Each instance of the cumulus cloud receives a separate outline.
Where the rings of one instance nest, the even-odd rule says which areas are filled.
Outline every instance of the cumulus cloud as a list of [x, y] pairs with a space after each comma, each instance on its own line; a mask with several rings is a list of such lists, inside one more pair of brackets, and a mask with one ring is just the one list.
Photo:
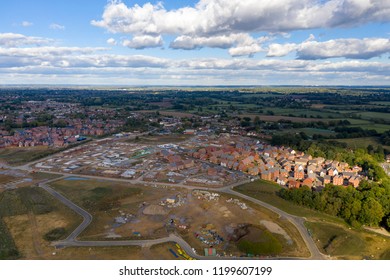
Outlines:
[[269, 45], [268, 50], [267, 57], [280, 57], [288, 55], [291, 52], [296, 50], [297, 48], [297, 44], [293, 43], [281, 44], [274, 43]]
[[[252, 32], [268, 32], [272, 34], [286, 34], [290, 31], [318, 28], [328, 28], [356, 26], [371, 22], [390, 22], [390, 2], [377, 0], [330, 0], [326, 1], [310, 0], [279, 0], [275, 1], [241, 0], [200, 0], [193, 6], [187, 6], [176, 9], [167, 10], [161, 2], [155, 4], [147, 3], [140, 5], [127, 6], [123, 1], [113, 0], [107, 4], [100, 20], [92, 20], [91, 24], [105, 29], [113, 33], [121, 33], [134, 35], [133, 39], [124, 41], [125, 46], [138, 49], [162, 46], [162, 35], [173, 35], [177, 36], [170, 44], [170, 48], [191, 50], [206, 47], [229, 49], [229, 54], [235, 56], [252, 55], [263, 50], [260, 43], [245, 39], [247, 42], [242, 42], [243, 38], [250, 38]], [[268, 56], [282, 56], [291, 51], [293, 47], [274, 44]], [[314, 36], [307, 41], [316, 40]]]
[[55, 23], [51, 23], [53, 24], [50, 24], [49, 28], [55, 30], [65, 30], [65, 26]]
[[356, 39], [352, 38], [342, 39], [337, 39], [321, 42], [315, 41], [312, 37], [300, 44], [291, 43], [285, 44], [269, 44], [267, 56], [270, 57], [278, 57], [285, 56], [290, 53], [296, 51], [298, 59], [313, 60], [318, 59], [337, 58], [342, 57], [346, 58], [367, 59], [380, 56], [390, 52], [390, 40], [383, 38], [372, 38]]
[[139, 36], [135, 36], [130, 40], [124, 40], [123, 42], [123, 46], [136, 49], [141, 49], [157, 47], [161, 47], [163, 44], [163, 40], [161, 35], [157, 36], [143, 35]]
[[166, 10], [162, 3], [155, 4], [147, 3], [142, 6], [136, 4], [130, 7], [120, 1], [112, 1], [106, 6], [101, 19], [91, 21], [92, 25], [104, 28], [114, 33], [145, 34], [154, 35], [161, 34], [198, 35], [198, 36], [231, 32], [235, 33], [260, 31], [273, 32], [282, 32], [301, 29], [338, 27], [343, 26], [355, 26], [370, 22], [385, 22], [390, 20], [390, 2], [377, 0], [331, 0], [327, 1], [309, 0], [280, 0], [276, 1], [240, 0], [201, 0], [193, 7], [184, 7], [173, 10]]
[[118, 44], [117, 43], [115, 39], [114, 38], [110, 38], [107, 40], [107, 44], [114, 46]]
[[367, 59], [379, 56], [390, 52], [390, 40], [383, 38], [366, 38], [362, 39], [337, 39], [324, 42], [310, 41], [302, 43], [300, 47], [298, 48], [297, 53], [298, 58], [303, 59], [322, 59], [340, 57], [348, 58]]
[[183, 49], [188, 50], [199, 49], [205, 47], [216, 48], [229, 49], [229, 53], [233, 56], [239, 56], [252, 55], [258, 52], [263, 51], [261, 44], [271, 39], [270, 37], [265, 36], [255, 39], [248, 34], [244, 33], [237, 33], [239, 34], [220, 35], [205, 37], [196, 37], [184, 35], [177, 37], [172, 43], [171, 41], [170, 47], [174, 49]]
[[0, 46], [9, 47], [14, 47], [32, 45], [38, 45], [36, 46], [45, 45], [53, 42], [53, 40], [45, 38], [40, 37], [36, 37], [26, 36], [22, 34], [12, 33], [0, 33]]

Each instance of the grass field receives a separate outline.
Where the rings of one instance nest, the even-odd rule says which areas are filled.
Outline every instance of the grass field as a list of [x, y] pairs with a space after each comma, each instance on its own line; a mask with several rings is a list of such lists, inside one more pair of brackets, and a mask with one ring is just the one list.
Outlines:
[[351, 127], [361, 127], [363, 129], [371, 130], [375, 130], [379, 133], [384, 133], [382, 132], [389, 131], [390, 129], [390, 125], [386, 124], [369, 123], [367, 124], [351, 125]]
[[298, 216], [317, 219], [326, 220], [334, 222], [343, 222], [342, 219], [303, 207], [296, 205], [281, 198], [277, 195], [277, 191], [279, 191], [282, 187], [274, 183], [269, 182], [262, 180], [258, 180], [253, 182], [242, 185], [234, 188], [234, 190], [247, 195], [255, 198], [270, 204], [288, 213]]
[[8, 229], [2, 218], [0, 214], [0, 260], [9, 259], [16, 259], [20, 257], [20, 254], [11, 234]]
[[329, 130], [325, 129], [309, 128], [305, 127], [307, 128], [286, 129], [284, 129], [279, 132], [278, 133], [278, 134], [295, 133], [303, 132], [308, 135], [311, 136], [314, 134], [319, 134], [321, 135], [328, 136], [332, 135], [336, 132]]
[[245, 117], [249, 117], [252, 119], [254, 119], [257, 115], [260, 119], [260, 120], [268, 122], [277, 122], [283, 119], [284, 120], [288, 120], [292, 122], [297, 122], [301, 123], [302, 122], [304, 123], [316, 121], [324, 121], [324, 119], [312, 118], [292, 117], [288, 116], [276, 115], [270, 115], [250, 114], [242, 114], [238, 116], [242, 117], [241, 118]]
[[48, 173], [40, 172], [35, 172], [31, 174], [32, 178], [36, 180], [40, 180], [49, 179], [47, 180], [58, 178], [62, 176], [62, 175]]
[[363, 119], [370, 119], [368, 120], [375, 119], [382, 119], [388, 121], [390, 121], [390, 114], [386, 113], [378, 112], [359, 112], [359, 116], [360, 114]]
[[360, 230], [351, 229], [347, 227], [339, 225], [319, 222], [312, 223], [307, 221], [306, 225], [308, 228], [317, 244], [318, 248], [325, 254], [341, 259], [387, 259], [390, 257], [389, 253], [390, 249], [390, 239], [376, 234], [373, 234]]
[[[11, 259], [17, 256], [22, 258], [31, 259], [42, 258], [40, 248], [42, 244], [49, 246], [49, 244], [44, 242], [43, 237], [46, 233], [57, 227], [64, 227], [64, 236], [69, 235], [71, 231], [79, 225], [81, 221], [81, 217], [69, 209], [43, 190], [37, 187], [24, 187], [13, 190], [9, 190], [1, 193], [0, 208], [0, 240], [1, 238], [0, 247], [3, 249], [2, 243], [6, 248], [8, 255], [3, 258]], [[15, 247], [19, 253], [16, 254]], [[9, 252], [13, 253], [10, 256]]]
[[6, 148], [0, 149], [0, 159], [1, 159], [7, 162], [8, 164], [13, 165], [17, 165], [22, 164], [42, 158], [51, 154], [56, 151], [55, 150], [55, 149], [44, 147], [30, 147], [26, 148]]
[[167, 135], [149, 136], [139, 137], [136, 141], [136, 139], [127, 140], [127, 142], [139, 142], [145, 144], [160, 144], [175, 143], [179, 143], [184, 141], [192, 137], [191, 135], [177, 134], [170, 134], [172, 135]]
[[[349, 147], [353, 149], [362, 148], [367, 148], [368, 145], [372, 145], [374, 147], [381, 145], [381, 144], [378, 137], [364, 137], [362, 138], [341, 139], [336, 139], [336, 141], [344, 143], [346, 143], [348, 146]], [[382, 146], [385, 148], [390, 149], [390, 146]]]
[[250, 234], [240, 239], [238, 243], [238, 247], [240, 250], [248, 255], [277, 255], [282, 252], [282, 245], [278, 239], [271, 233], [267, 230], [263, 228], [252, 227], [250, 230]]

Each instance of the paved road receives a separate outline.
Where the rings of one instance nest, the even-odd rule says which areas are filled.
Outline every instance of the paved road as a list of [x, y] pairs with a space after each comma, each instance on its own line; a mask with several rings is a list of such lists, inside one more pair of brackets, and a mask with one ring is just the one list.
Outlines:
[[92, 215], [65, 197], [64, 196], [48, 186], [46, 183], [39, 183], [39, 186], [48, 192], [64, 204], [77, 213], [83, 217], [83, 221], [82, 222], [65, 240], [66, 241], [74, 241], [81, 232], [85, 230], [92, 220]]

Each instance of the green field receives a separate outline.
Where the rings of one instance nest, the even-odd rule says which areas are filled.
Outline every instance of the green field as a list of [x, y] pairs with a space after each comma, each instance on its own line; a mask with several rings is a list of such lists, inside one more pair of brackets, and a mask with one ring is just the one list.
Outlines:
[[344, 223], [342, 219], [332, 216], [316, 211], [303, 207], [296, 205], [279, 197], [276, 192], [283, 188], [274, 183], [262, 180], [258, 180], [253, 182], [239, 186], [234, 188], [234, 190], [244, 194], [255, 198], [270, 204], [288, 213], [298, 216], [317, 219], [326, 220], [334, 222]]
[[303, 132], [309, 136], [313, 136], [315, 134], [319, 135], [330, 136], [335, 134], [335, 132], [330, 130], [325, 129], [311, 128], [297, 128], [295, 129], [284, 129], [278, 132], [277, 134], [284, 134], [288, 133], [293, 134], [301, 132]]
[[9, 259], [16, 259], [20, 257], [20, 254], [10, 233], [6, 225], [3, 221], [0, 214], [0, 260]]
[[13, 165], [19, 165], [45, 157], [57, 151], [54, 149], [43, 147], [29, 147], [27, 148], [6, 148], [0, 149], [0, 159], [1, 159], [7, 162], [8, 164]]
[[[341, 139], [336, 139], [336, 141], [344, 143], [346, 143], [348, 146], [349, 147], [353, 149], [363, 148], [367, 148], [368, 145], [371, 145], [376, 148], [377, 147], [381, 144], [378, 137], [364, 137], [362, 138]], [[390, 147], [388, 146], [382, 146], [385, 148], [390, 149]]]
[[390, 238], [366, 232], [362, 230], [358, 230], [339, 225], [319, 222], [306, 222], [305, 224], [310, 232], [318, 247], [324, 254], [341, 259], [390, 259]]
[[252, 228], [250, 234], [240, 239], [238, 243], [238, 247], [240, 251], [245, 253], [248, 255], [276, 255], [282, 252], [283, 247], [279, 240], [271, 233], [267, 229]]
[[358, 114], [364, 119], [370, 119], [368, 120], [375, 119], [382, 119], [388, 121], [390, 121], [390, 114], [386, 113], [378, 112], [359, 112]]
[[379, 133], [384, 133], [382, 132], [389, 131], [390, 129], [390, 125], [385, 124], [370, 123], [366, 124], [350, 125], [353, 127], [361, 127], [362, 129], [371, 130], [375, 130]]
[[[30, 216], [34, 216], [37, 220], [45, 219], [48, 221], [44, 227], [40, 228], [42, 236], [46, 233], [46, 228], [51, 228], [58, 221], [66, 220], [67, 222], [63, 232], [63, 236], [69, 235], [81, 222], [81, 217], [69, 209], [41, 188], [35, 187], [24, 187], [13, 190], [9, 190], [1, 193], [0, 198], [0, 258], [11, 259], [18, 257], [24, 256], [25, 252], [15, 249], [17, 243], [24, 244], [31, 243], [31, 239], [23, 234], [26, 229], [32, 230], [32, 226], [29, 222], [26, 228], [7, 228], [5, 221], [17, 223], [22, 220], [29, 220]], [[14, 232], [19, 239], [15, 239]], [[32, 244], [28, 247], [32, 248]]]

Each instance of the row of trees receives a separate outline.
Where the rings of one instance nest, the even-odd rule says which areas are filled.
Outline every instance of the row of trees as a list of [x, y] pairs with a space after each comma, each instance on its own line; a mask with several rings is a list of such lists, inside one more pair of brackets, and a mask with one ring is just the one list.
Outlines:
[[350, 186], [346, 188], [341, 186], [327, 185], [321, 192], [313, 191], [309, 187], [304, 187], [297, 189], [283, 189], [279, 191], [279, 195], [283, 198], [299, 205], [311, 208], [332, 215], [340, 217], [353, 226], [367, 225], [374, 226], [380, 225], [390, 229], [390, 186], [371, 182], [363, 181], [360, 186], [356, 189]]

